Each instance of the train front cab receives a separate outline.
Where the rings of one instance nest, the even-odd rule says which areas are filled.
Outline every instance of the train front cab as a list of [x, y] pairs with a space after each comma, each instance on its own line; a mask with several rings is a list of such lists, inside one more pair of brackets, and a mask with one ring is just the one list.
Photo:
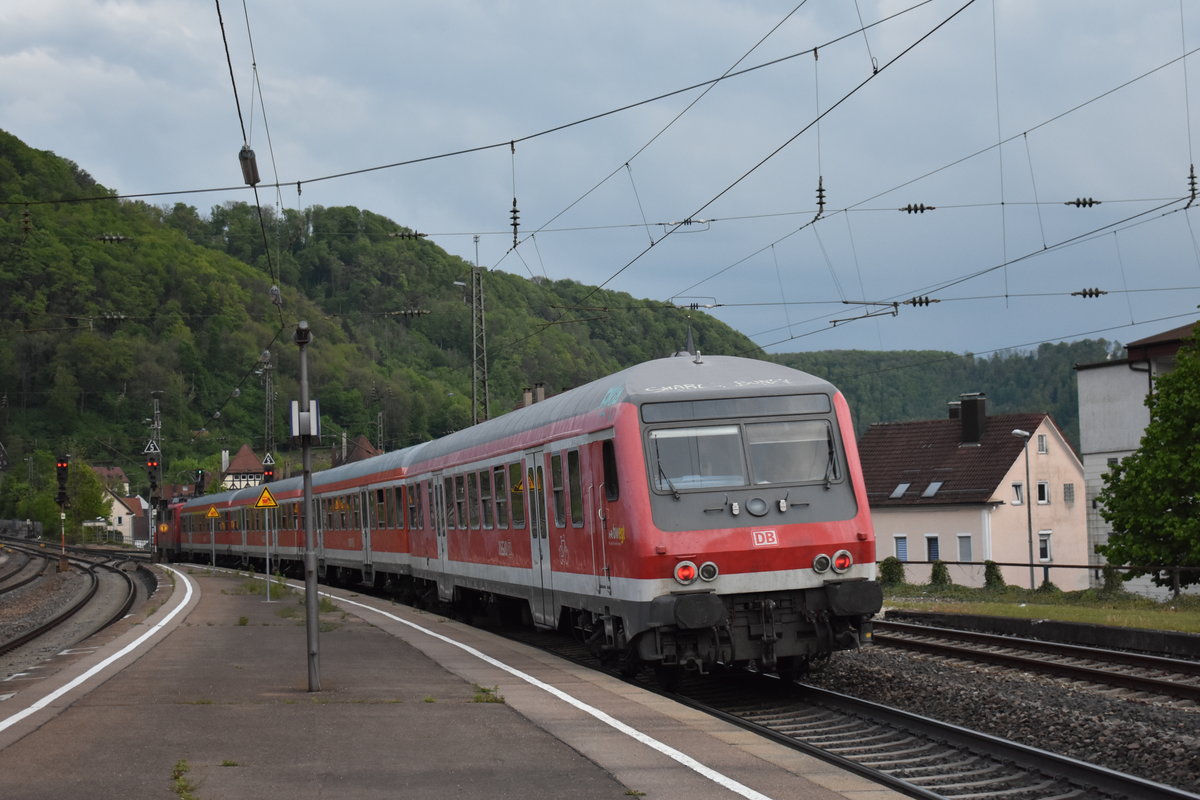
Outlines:
[[793, 674], [835, 651], [855, 648], [871, 639], [871, 617], [882, 607], [882, 593], [875, 579], [874, 537], [849, 414], [842, 396], [830, 387], [828, 392], [648, 403], [618, 424], [627, 445], [636, 441], [641, 464], [623, 463], [623, 470], [644, 481], [635, 494], [649, 502], [629, 508], [640, 570], [632, 584], [636, 597], [621, 608], [634, 660], [662, 667], [683, 667], [705, 671], [715, 665], [735, 665]]

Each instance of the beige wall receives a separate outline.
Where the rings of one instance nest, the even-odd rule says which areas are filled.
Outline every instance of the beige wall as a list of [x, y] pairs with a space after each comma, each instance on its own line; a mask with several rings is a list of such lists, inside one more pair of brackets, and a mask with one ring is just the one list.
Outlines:
[[[964, 585], [983, 586], [983, 567], [955, 564], [960, 561], [960, 538], [970, 542], [969, 561], [991, 561], [1021, 565], [1001, 568], [1005, 582], [1012, 585], [1029, 587], [1029, 527], [1027, 514], [1031, 511], [1032, 521], [1035, 587], [1043, 582], [1045, 566], [1050, 566], [1049, 579], [1061, 589], [1071, 591], [1088, 588], [1088, 570], [1053, 568], [1057, 565], [1087, 565], [1086, 500], [1082, 465], [1052, 424], [1045, 422], [1033, 433], [1029, 445], [1030, 488], [1026, 487], [1025, 454], [1018, 457], [986, 506], [888, 507], [872, 509], [879, 559], [897, 554], [896, 536], [907, 535], [908, 562], [928, 561], [928, 538], [936, 536], [940, 559], [948, 564], [953, 582]], [[912, 563], [906, 567], [906, 578], [911, 582], [927, 582], [931, 567]], [[1044, 532], [1050, 536], [1050, 559], [1040, 558], [1040, 535]], [[1024, 487], [1024, 500], [1032, 505], [1016, 505], [1013, 484], [1018, 483]], [[1039, 481], [1048, 482], [1048, 503], [1037, 503]], [[1075, 502], [1066, 502], [1064, 484], [1074, 485]], [[1038, 435], [1046, 436], [1046, 453], [1038, 453]]]

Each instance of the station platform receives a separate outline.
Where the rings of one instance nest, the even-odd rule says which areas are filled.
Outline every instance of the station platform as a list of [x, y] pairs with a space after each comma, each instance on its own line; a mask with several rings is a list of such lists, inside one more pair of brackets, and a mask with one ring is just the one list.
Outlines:
[[161, 567], [160, 588], [144, 610], [60, 657], [0, 683], [0, 770], [5, 800], [77, 797], [183, 798], [187, 800], [438, 797], [490, 800], [528, 800], [532, 798], [690, 800], [709, 798], [777, 798], [895, 800], [898, 794], [627, 683], [451, 620], [343, 590], [325, 588], [337, 610], [323, 612], [319, 646], [319, 691], [310, 692], [302, 593], [267, 599], [250, 588], [257, 579], [200, 567]]

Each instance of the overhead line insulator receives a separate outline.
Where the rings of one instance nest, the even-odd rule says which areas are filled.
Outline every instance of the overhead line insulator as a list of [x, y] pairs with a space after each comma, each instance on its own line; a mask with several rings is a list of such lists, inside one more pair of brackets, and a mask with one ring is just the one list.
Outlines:
[[513, 201], [512, 209], [510, 213], [512, 221], [511, 226], [513, 229], [513, 248], [517, 247], [518, 243], [519, 223], [519, 211], [516, 198], [514, 196]]
[[897, 210], [910, 214], [921, 213], [928, 211], [936, 210], [936, 206], [926, 205], [924, 203], [916, 204], [911, 203], [906, 206]]
[[1090, 197], [1085, 198], [1077, 198], [1071, 201], [1067, 201], [1063, 204], [1082, 208], [1086, 207], [1090, 208], [1103, 202]]
[[1095, 298], [1109, 293], [1107, 291], [1096, 288], [1085, 288], [1085, 289], [1071, 293], [1072, 296], [1079, 296], [1085, 298]]
[[937, 303], [942, 302], [938, 299], [927, 296], [917, 296], [904, 301], [902, 303], [916, 307], [919, 306], [927, 306], [933, 303]]
[[816, 193], [818, 211], [817, 214], [818, 217], [823, 216], [826, 203], [825, 190], [823, 186], [823, 176], [819, 176], [818, 185]]

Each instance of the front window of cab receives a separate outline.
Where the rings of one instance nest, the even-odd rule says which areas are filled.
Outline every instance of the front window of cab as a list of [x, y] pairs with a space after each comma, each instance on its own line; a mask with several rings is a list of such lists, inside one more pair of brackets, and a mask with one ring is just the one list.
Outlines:
[[[809, 395], [782, 398], [747, 398], [737, 402], [735, 408], [724, 405], [719, 410], [740, 415], [744, 419], [726, 419], [709, 423], [654, 428], [648, 431], [647, 450], [652, 485], [655, 491], [676, 494], [687, 490], [726, 489], [758, 485], [790, 485], [823, 482], [827, 485], [841, 478], [832, 425], [827, 418], [754, 420], [755, 416], [778, 414], [782, 411], [814, 412], [828, 410], [828, 399], [820, 395], [820, 404]], [[707, 409], [693, 402], [656, 404], [643, 407], [643, 420], [670, 422]]]

